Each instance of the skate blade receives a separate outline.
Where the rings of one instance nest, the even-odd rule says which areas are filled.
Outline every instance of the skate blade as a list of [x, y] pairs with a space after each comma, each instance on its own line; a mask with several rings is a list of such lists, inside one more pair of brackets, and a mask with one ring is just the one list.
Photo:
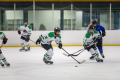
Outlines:
[[5, 68], [5, 66], [2, 66], [2, 68]]
[[98, 63], [102, 63], [104, 61], [97, 61]]
[[29, 50], [24, 50], [27, 51], [31, 51]]
[[53, 65], [53, 63], [46, 63], [43, 59], [43, 62], [47, 65]]
[[21, 51], [26, 51], [24, 50], [18, 50]]
[[96, 60], [94, 59], [88, 59], [91, 60]]
[[9, 66], [11, 65], [7, 66], [5, 67], [11, 67]]

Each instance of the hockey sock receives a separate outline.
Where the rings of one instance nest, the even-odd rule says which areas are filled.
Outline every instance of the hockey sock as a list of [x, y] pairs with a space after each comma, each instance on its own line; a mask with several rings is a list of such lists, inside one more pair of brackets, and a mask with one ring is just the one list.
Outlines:
[[4, 58], [4, 59], [1, 60], [4, 62], [8, 61]]
[[98, 50], [96, 48], [95, 53], [98, 54]]
[[98, 58], [99, 56], [99, 55], [95, 53], [91, 55], [95, 58]]
[[100, 57], [99, 56], [92, 47], [90, 50], [90, 52], [94, 58]]
[[46, 53], [44, 56], [47, 60], [51, 60], [51, 59]]
[[98, 49], [101, 55], [103, 52], [103, 51], [102, 47], [98, 47]]
[[4, 54], [3, 56], [2, 51], [0, 51], [0, 59], [3, 59], [1, 60], [5, 59]]
[[24, 47], [24, 43], [21, 43], [21, 46]]
[[27, 46], [28, 49], [30, 46], [29, 44], [25, 46]]
[[2, 58], [3, 63], [4, 62], [6, 62], [6, 60], [3, 54], [2, 53], [1, 49], [0, 52], [0, 59], [1, 57], [0, 62]]
[[46, 55], [50, 57], [48, 58], [51, 59], [54, 53], [53, 52], [51, 48], [47, 51]]

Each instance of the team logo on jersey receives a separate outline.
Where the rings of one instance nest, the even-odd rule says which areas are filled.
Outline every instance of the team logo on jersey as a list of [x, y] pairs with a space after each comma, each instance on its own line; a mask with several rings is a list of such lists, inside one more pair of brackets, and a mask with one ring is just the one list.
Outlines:
[[22, 31], [25, 33], [27, 33], [27, 31], [25, 30]]

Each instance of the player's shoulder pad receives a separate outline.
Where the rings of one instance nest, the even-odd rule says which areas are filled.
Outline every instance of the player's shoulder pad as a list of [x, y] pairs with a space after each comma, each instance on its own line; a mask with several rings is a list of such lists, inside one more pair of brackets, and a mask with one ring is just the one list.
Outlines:
[[61, 36], [60, 35], [56, 36], [61, 39]]
[[31, 29], [31, 28], [28, 24], [28, 28]]
[[97, 34], [99, 32], [95, 30], [94, 29], [94, 33]]
[[0, 32], [0, 35], [4, 33], [2, 32]]
[[54, 32], [51, 32], [49, 33], [48, 34], [49, 37], [54, 37]]
[[88, 31], [85, 36], [87, 37], [85, 38], [90, 38], [91, 35]]
[[21, 24], [21, 26], [24, 26], [24, 24]]
[[102, 27], [104, 26], [98, 25], [96, 26], [100, 27]]

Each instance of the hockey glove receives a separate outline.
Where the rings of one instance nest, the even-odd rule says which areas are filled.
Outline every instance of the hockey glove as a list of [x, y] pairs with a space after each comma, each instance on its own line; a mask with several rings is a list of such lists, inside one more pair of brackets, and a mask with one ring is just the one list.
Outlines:
[[86, 44], [83, 45], [85, 49], [89, 49], [88, 48], [89, 45], [84, 45]]
[[105, 32], [102, 32], [102, 37], [103, 37], [107, 34]]
[[3, 38], [3, 39], [2, 43], [5, 44], [6, 44], [8, 39], [7, 38]]
[[19, 36], [21, 33], [21, 31], [19, 29], [18, 32]]
[[62, 43], [59, 43], [58, 47], [61, 49], [62, 47]]
[[99, 41], [98, 40], [97, 38], [93, 38], [93, 42], [95, 43]]
[[39, 45], [41, 43], [41, 39], [39, 38], [36, 42], [36, 46], [39, 42]]

